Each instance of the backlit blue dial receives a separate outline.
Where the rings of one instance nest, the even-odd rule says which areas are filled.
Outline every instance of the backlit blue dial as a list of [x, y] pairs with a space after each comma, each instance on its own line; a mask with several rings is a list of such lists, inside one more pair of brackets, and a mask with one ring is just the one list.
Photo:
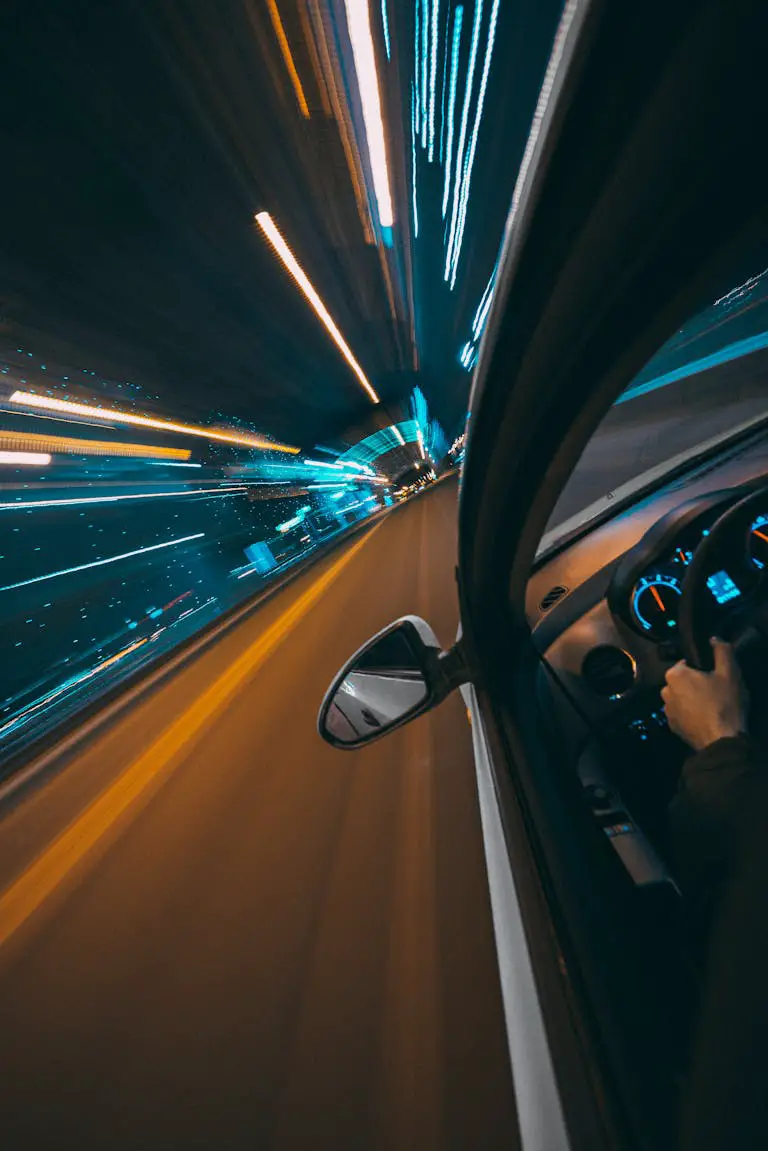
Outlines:
[[640, 579], [633, 590], [631, 603], [634, 616], [641, 628], [646, 632], [660, 638], [667, 636], [676, 629], [681, 590], [680, 583], [676, 577], [662, 573], [657, 573]]

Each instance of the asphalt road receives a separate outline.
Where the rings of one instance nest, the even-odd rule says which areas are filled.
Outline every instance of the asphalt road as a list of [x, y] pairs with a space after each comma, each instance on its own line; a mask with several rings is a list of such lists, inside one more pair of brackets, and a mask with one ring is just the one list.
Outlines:
[[514, 1145], [514, 1117], [466, 713], [457, 694], [431, 714], [361, 753], [339, 753], [320, 742], [314, 727], [319, 700], [337, 666], [378, 628], [407, 611], [422, 614], [448, 644], [458, 622], [454, 585], [456, 490], [451, 482], [416, 500], [315, 566], [87, 745], [66, 767], [4, 809], [0, 833], [0, 1144], [5, 1148], [185, 1148], [482, 1149]]

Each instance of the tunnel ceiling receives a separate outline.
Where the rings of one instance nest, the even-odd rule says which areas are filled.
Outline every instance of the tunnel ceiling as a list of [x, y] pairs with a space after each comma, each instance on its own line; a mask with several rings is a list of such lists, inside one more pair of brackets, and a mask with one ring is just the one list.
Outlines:
[[[470, 375], [458, 361], [494, 267], [506, 212], [561, 5], [546, 0], [475, 0], [478, 5], [371, 0], [370, 13], [380, 87], [394, 222], [382, 225], [344, 4], [337, 0], [111, 0], [107, 5], [85, 0], [11, 0], [4, 8], [0, 51], [6, 96], [3, 120], [3, 226], [0, 232], [0, 340], [15, 345], [95, 373], [88, 386], [112, 389], [123, 379], [141, 382], [143, 401], [162, 411], [203, 419], [239, 419], [280, 440], [305, 446], [355, 428], [360, 436], [402, 417], [402, 402], [417, 382], [449, 435], [455, 434], [466, 408]], [[354, 374], [253, 220], [267, 211], [318, 292], [383, 405], [374, 410]], [[444, 277], [455, 185], [449, 183], [447, 221], [442, 219], [452, 75], [455, 70], [454, 155], [467, 102], [464, 166], [472, 153], [460, 255], [447, 284]]]

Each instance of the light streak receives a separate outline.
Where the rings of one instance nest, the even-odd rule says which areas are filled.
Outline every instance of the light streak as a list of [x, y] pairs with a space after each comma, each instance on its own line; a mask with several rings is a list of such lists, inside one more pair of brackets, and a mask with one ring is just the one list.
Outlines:
[[499, 0], [493, 0], [489, 25], [488, 38], [484, 62], [469, 149], [463, 177], [463, 185], [460, 200], [460, 213], [459, 224], [456, 234], [452, 267], [451, 288], [454, 287], [465, 228], [467, 208], [477, 142], [494, 46], [499, 7]]
[[380, 223], [380, 227], [392, 227], [394, 223], [394, 214], [390, 191], [390, 185], [378, 80], [368, 0], [346, 0], [345, 4], [348, 28], [357, 78]]
[[191, 468], [202, 468], [202, 463], [186, 462], [188, 463], [180, 462], [168, 461], [148, 460], [149, 465], [166, 467], [169, 466]]
[[293, 528], [300, 525], [303, 521], [303, 515], [298, 515], [278, 526], [276, 530], [281, 533], [284, 533]]
[[417, 199], [416, 178], [416, 159], [417, 155], [416, 148], [417, 126], [416, 97], [415, 88], [412, 84], [412, 122], [411, 126], [412, 152], [412, 196], [413, 204], [414, 236], [418, 239], [419, 229], [419, 223]]
[[255, 219], [278, 255], [302, 291], [373, 403], [377, 404], [381, 401], [316, 291], [301, 267], [268, 212], [262, 211], [256, 215]]
[[427, 64], [429, 48], [429, 19], [428, 6], [429, 0], [421, 0], [421, 9], [422, 23], [420, 73], [421, 90], [420, 95], [422, 113], [421, 118], [421, 148], [426, 150], [427, 144], [428, 118], [428, 73]]
[[441, 92], [441, 118], [440, 141], [440, 151], [439, 156], [441, 165], [444, 161], [444, 157], [446, 109], [446, 84], [448, 77], [447, 66], [449, 55], [449, 40], [451, 20], [450, 17], [450, 5], [447, 10], [445, 25], [442, 79]]
[[401, 446], [405, 446], [406, 442], [399, 428], [395, 424], [391, 424], [391, 428], [396, 438]]
[[304, 459], [303, 463], [308, 466], [326, 468], [337, 470], [343, 467], [342, 463], [323, 461], [317, 461], [309, 459]]
[[49, 465], [51, 462], [51, 455], [47, 453], [6, 450], [0, 450], [0, 464], [7, 464], [16, 466], [21, 465], [31, 466], [38, 465]]
[[[197, 425], [189, 425], [152, 417], [142, 416], [111, 409], [104, 409], [88, 404], [54, 398], [17, 390], [10, 396], [10, 401], [21, 405], [84, 416], [93, 419], [99, 419], [112, 423], [153, 428], [159, 430], [179, 433], [216, 441], [290, 454], [299, 454], [299, 448], [276, 443], [256, 435], [232, 431], [218, 430]], [[179, 453], [181, 449], [153, 448], [154, 456], [172, 452]], [[133, 447], [137, 445], [122, 445]]]
[[426, 3], [426, 0], [416, 0], [415, 7], [414, 47], [415, 51], [414, 68], [414, 91], [415, 109], [414, 113], [415, 135], [418, 137], [420, 130], [421, 103], [419, 97], [420, 57], [420, 30], [421, 26], [420, 7], [421, 2]]
[[451, 56], [450, 86], [449, 91], [445, 171], [442, 210], [443, 220], [446, 216], [450, 187], [454, 128], [455, 104], [457, 87], [458, 65], [463, 14], [463, 8], [460, 4], [455, 10]]
[[382, 24], [387, 58], [388, 62], [391, 58], [391, 49], [389, 29], [387, 7], [387, 0], [381, 0], [381, 4]]
[[310, 114], [307, 102], [284, 29], [278, 8], [275, 0], [266, 0], [273, 26], [280, 49], [295, 92], [300, 111], [305, 118], [310, 119]]
[[444, 273], [444, 280], [448, 281], [451, 271], [451, 258], [458, 221], [461, 184], [461, 175], [463, 171], [464, 153], [472, 92], [472, 87], [477, 58], [479, 35], [482, 18], [483, 0], [476, 0], [471, 39], [470, 53], [461, 122], [456, 155], [454, 189], [450, 231]]
[[476, 340], [482, 331], [488, 316], [492, 300], [498, 268], [498, 262], [490, 278], [480, 302], [473, 321], [473, 334]]
[[127, 456], [139, 458], [161, 457], [173, 460], [188, 460], [191, 452], [187, 449], [156, 447], [150, 445], [124, 444], [117, 442], [92, 440], [14, 431], [0, 430], [0, 448], [50, 454], [69, 454], [103, 456]]
[[65, 569], [59, 570], [43, 575], [0, 587], [0, 592], [13, 590], [66, 575], [110, 564], [139, 555], [149, 553], [204, 537], [202, 532], [123, 553], [114, 556]]
[[306, 485], [306, 490], [335, 489], [342, 487], [348, 487], [348, 482], [340, 482], [336, 483], [326, 482], [320, 482]]
[[435, 115], [439, 26], [439, 0], [431, 0], [431, 40], [429, 86], [429, 101], [428, 156], [429, 162], [433, 162], [434, 158], [435, 126]]
[[417, 440], [420, 452], [422, 458], [426, 460], [426, 455], [422, 433], [420, 429], [417, 432]]
[[32, 500], [0, 503], [0, 512], [18, 510], [33, 510], [44, 508], [75, 506], [86, 506], [110, 503], [122, 503], [126, 501], [165, 498], [183, 498], [196, 495], [206, 495], [222, 498], [247, 492], [247, 485], [242, 485], [219, 490], [212, 488], [197, 489], [174, 492], [157, 492], [121, 495], [82, 497], [66, 497], [58, 499]]

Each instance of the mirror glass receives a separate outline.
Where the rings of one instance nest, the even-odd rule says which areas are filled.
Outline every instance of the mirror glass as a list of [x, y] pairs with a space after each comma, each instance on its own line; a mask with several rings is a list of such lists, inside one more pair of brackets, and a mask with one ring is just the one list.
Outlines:
[[404, 628], [398, 628], [379, 638], [357, 656], [338, 685], [323, 717], [323, 727], [336, 743], [352, 744], [382, 733], [420, 706], [428, 698], [428, 687], [423, 670]]

